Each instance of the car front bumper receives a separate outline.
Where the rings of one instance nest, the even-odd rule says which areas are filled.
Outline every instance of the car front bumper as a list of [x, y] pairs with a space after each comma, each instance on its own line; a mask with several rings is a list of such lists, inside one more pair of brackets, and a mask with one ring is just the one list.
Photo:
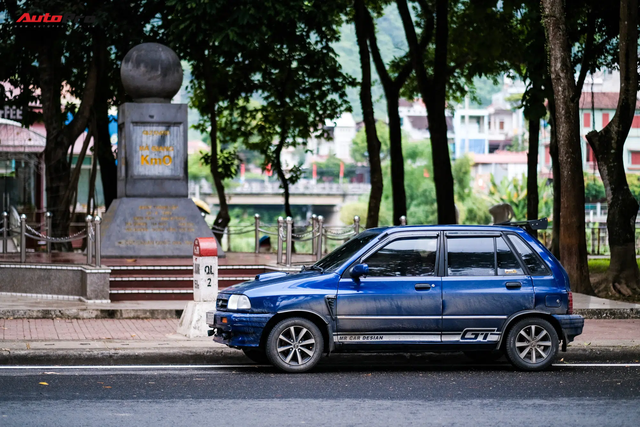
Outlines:
[[576, 336], [582, 334], [584, 326], [584, 318], [579, 315], [554, 315], [553, 317], [558, 321], [562, 329], [564, 337], [567, 342], [572, 342]]
[[239, 313], [218, 311], [214, 313], [207, 313], [207, 322], [213, 329], [213, 339], [215, 342], [227, 345], [231, 347], [259, 347], [263, 330], [273, 315], [268, 314]]

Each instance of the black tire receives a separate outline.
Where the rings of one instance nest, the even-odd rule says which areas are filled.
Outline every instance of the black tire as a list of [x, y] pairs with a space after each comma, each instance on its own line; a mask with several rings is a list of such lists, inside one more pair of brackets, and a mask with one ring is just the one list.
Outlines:
[[266, 354], [271, 364], [282, 371], [294, 373], [305, 372], [313, 368], [318, 362], [322, 356], [324, 345], [324, 340], [321, 332], [317, 326], [312, 322], [303, 318], [289, 318], [281, 321], [270, 331], [266, 344]]
[[559, 341], [557, 333], [554, 327], [546, 320], [539, 318], [526, 318], [517, 322], [510, 331], [507, 338], [506, 347], [506, 353], [509, 360], [517, 369], [528, 371], [540, 371], [545, 369], [553, 363], [557, 355], [559, 346]]
[[495, 362], [501, 358], [505, 354], [501, 351], [495, 350], [489, 350], [485, 351], [464, 351], [464, 355], [476, 362], [483, 363], [490, 363]]
[[241, 348], [246, 357], [258, 364], [268, 364], [270, 363], [264, 351], [259, 348]]

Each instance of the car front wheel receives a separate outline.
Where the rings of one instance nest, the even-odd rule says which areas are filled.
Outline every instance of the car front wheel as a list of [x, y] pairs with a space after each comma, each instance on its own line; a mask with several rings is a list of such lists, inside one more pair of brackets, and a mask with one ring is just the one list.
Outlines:
[[266, 348], [266, 353], [269, 360], [274, 366], [283, 371], [288, 372], [304, 372], [313, 368], [318, 362], [322, 355], [324, 344], [322, 333], [314, 323], [304, 318], [290, 318], [282, 321], [275, 325], [268, 336]]
[[508, 334], [506, 346], [506, 352], [509, 359], [512, 364], [521, 370], [534, 371], [544, 370], [552, 364], [556, 357], [558, 352], [558, 336], [556, 330], [548, 321], [538, 318], [527, 318], [517, 322]]

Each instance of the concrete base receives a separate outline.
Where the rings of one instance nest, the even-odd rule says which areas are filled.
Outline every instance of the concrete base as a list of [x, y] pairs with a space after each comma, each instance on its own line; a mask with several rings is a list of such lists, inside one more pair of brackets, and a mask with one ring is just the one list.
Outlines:
[[206, 313], [209, 311], [215, 311], [216, 306], [216, 302], [194, 302], [192, 301], [187, 304], [180, 319], [177, 330], [177, 333], [185, 336], [189, 338], [206, 337], [209, 329], [208, 325], [206, 323]]
[[51, 298], [55, 296], [73, 296], [82, 297], [87, 300], [109, 301], [109, 283], [110, 269], [102, 267], [95, 267], [80, 265], [59, 265], [25, 264], [0, 264], [0, 292], [19, 294], [39, 294]]
[[101, 231], [102, 243], [102, 257], [192, 257], [194, 239], [198, 237], [214, 237], [193, 201], [187, 198], [122, 198], [114, 200], [104, 217]]

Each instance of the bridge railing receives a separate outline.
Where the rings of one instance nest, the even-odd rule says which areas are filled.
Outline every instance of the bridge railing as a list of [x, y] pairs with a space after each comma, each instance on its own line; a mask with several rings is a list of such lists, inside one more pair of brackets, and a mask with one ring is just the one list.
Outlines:
[[20, 255], [20, 263], [26, 263], [26, 254], [27, 238], [46, 242], [46, 252], [50, 254], [52, 249], [52, 244], [67, 243], [74, 241], [86, 239], [86, 251], [87, 257], [86, 264], [97, 266], [101, 265], [101, 243], [100, 239], [101, 227], [101, 219], [98, 215], [94, 218], [89, 214], [85, 219], [86, 227], [82, 229], [73, 235], [56, 237], [52, 236], [52, 214], [46, 211], [44, 229], [40, 226], [31, 227], [27, 222], [25, 214], [20, 215], [13, 219], [20, 224], [11, 227], [8, 212], [2, 212], [2, 226], [0, 229], [2, 236], [1, 254], [5, 254], [9, 253], [9, 240], [18, 235], [19, 239], [17, 245]]
[[279, 217], [276, 224], [268, 224], [262, 222], [259, 214], [254, 214], [254, 224], [245, 224], [233, 225], [223, 228], [213, 225], [212, 230], [216, 233], [223, 234], [227, 240], [227, 248], [231, 248], [230, 240], [232, 235], [245, 235], [253, 232], [254, 238], [254, 253], [261, 253], [261, 235], [276, 236], [277, 244], [277, 263], [291, 267], [293, 248], [296, 242], [311, 242], [311, 253], [318, 261], [324, 253], [328, 253], [328, 241], [345, 241], [360, 232], [360, 218], [356, 215], [352, 224], [343, 226], [328, 226], [324, 224], [324, 218], [314, 214], [305, 225], [294, 225], [292, 217]]

